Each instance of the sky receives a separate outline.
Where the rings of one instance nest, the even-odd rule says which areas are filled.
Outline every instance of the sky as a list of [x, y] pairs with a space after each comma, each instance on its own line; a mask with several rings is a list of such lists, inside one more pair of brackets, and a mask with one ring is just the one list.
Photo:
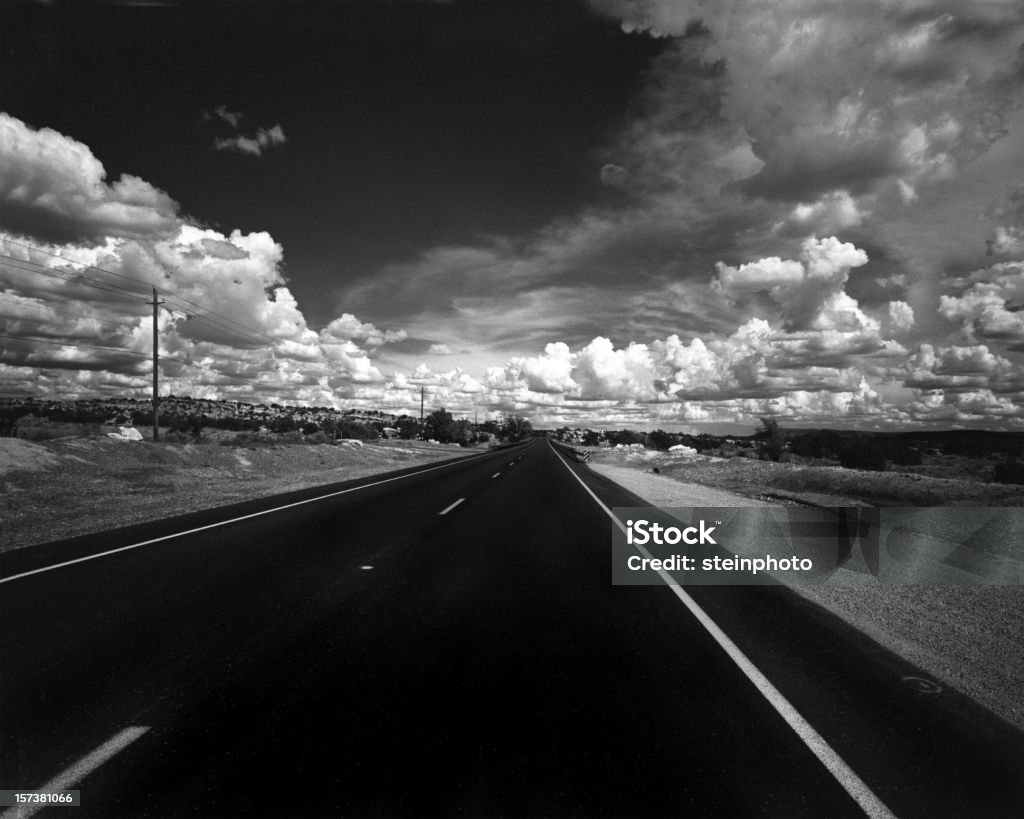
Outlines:
[[420, 398], [465, 417], [527, 416], [537, 425], [713, 431], [752, 428], [767, 415], [785, 427], [1022, 429], [1024, 420], [1024, 10], [1018, 0], [413, 0], [114, 2], [12, 0], [0, 5], [0, 396], [70, 398], [151, 394], [154, 286], [158, 295], [161, 394], [418, 413]]

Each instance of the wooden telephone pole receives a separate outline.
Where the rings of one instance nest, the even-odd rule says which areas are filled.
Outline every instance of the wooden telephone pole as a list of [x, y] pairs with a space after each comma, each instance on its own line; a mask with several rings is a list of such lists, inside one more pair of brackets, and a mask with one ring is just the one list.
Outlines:
[[153, 305], [153, 341], [152, 345], [153, 361], [152, 419], [153, 442], [157, 442], [159, 438], [158, 397], [159, 372], [158, 365], [159, 354], [158, 341], [158, 324], [159, 306], [165, 302], [158, 299], [157, 287], [153, 287], [153, 301], [145, 303]]

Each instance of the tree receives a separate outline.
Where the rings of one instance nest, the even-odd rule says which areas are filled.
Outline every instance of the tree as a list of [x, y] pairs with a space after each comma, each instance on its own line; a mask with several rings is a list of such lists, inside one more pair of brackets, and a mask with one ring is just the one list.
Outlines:
[[403, 417], [398, 420], [397, 425], [399, 432], [399, 438], [408, 440], [416, 438], [420, 431], [418, 420], [410, 417]]
[[645, 433], [637, 432], [632, 430], [625, 429], [608, 433], [608, 440], [614, 446], [622, 445], [629, 446], [639, 444], [646, 445], [647, 437]]
[[758, 432], [758, 437], [763, 438], [760, 447], [761, 458], [778, 462], [784, 449], [786, 440], [785, 434], [779, 426], [778, 421], [773, 417], [767, 416], [761, 418], [762, 429]]
[[659, 429], [649, 433], [647, 439], [649, 445], [658, 450], [662, 451], [666, 451], [672, 446], [678, 443], [678, 438], [679, 437]]
[[532, 425], [525, 417], [517, 415], [512, 415], [506, 417], [502, 426], [501, 435], [502, 438], [513, 442], [524, 440], [532, 435]]
[[500, 424], [493, 420], [487, 420], [477, 426], [478, 433], [485, 433], [496, 436], [500, 436], [502, 428]]
[[841, 446], [837, 456], [842, 467], [852, 469], [882, 471], [886, 470], [887, 462], [885, 451], [875, 438], [869, 434], [855, 436], [845, 441]]
[[473, 425], [468, 419], [461, 419], [454, 422], [452, 426], [452, 436], [451, 441], [457, 443], [461, 446], [467, 446], [475, 441], [475, 434], [473, 429]]
[[338, 423], [337, 431], [340, 437], [351, 439], [368, 440], [377, 440], [379, 436], [378, 431], [374, 425], [349, 418], [344, 418]]
[[424, 434], [427, 439], [432, 439], [442, 443], [447, 443], [453, 440], [455, 434], [454, 417], [442, 407], [428, 414], [424, 420]]
[[1016, 452], [1011, 451], [1007, 453], [1003, 464], [997, 464], [994, 468], [993, 480], [998, 483], [1024, 485], [1024, 463], [1018, 460]]
[[275, 433], [283, 433], [294, 432], [298, 430], [298, 425], [293, 416], [289, 414], [279, 415], [269, 421], [269, 429]]

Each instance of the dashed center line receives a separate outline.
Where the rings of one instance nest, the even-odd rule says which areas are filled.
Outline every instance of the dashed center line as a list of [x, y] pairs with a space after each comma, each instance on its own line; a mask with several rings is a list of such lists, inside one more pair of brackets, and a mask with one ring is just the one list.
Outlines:
[[492, 479], [495, 478], [499, 477], [501, 473], [500, 472], [496, 472], [493, 476], [492, 474]]
[[1, 578], [0, 584], [5, 583], [79, 563], [162, 542], [246, 520], [313, 503], [438, 470], [482, 456], [475, 455], [464, 460], [455, 459], [414, 472], [382, 479], [358, 486], [336, 491], [248, 514], [146, 540], [132, 544], [80, 557]]
[[451, 511], [455, 508], [465, 500], [465, 498], [461, 498], [456, 501], [443, 510], [439, 515], [445, 515]]

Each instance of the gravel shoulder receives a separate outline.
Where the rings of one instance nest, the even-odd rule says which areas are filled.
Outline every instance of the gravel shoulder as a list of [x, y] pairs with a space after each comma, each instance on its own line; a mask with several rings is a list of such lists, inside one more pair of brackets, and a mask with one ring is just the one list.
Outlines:
[[[846, 621], [888, 649], [915, 664], [937, 680], [969, 696], [1018, 728], [1024, 728], [1024, 586], [830, 585], [794, 585], [792, 590]], [[658, 507], [739, 506], [796, 503], [837, 506], [865, 502], [849, 495], [815, 491], [766, 492], [764, 484], [728, 473], [728, 481], [747, 490], [745, 494], [684, 479], [699, 473], [707, 481], [708, 470], [697, 464], [652, 473], [651, 458], [629, 458], [598, 454], [590, 467]], [[842, 487], [854, 485], [854, 481], [844, 481]]]

